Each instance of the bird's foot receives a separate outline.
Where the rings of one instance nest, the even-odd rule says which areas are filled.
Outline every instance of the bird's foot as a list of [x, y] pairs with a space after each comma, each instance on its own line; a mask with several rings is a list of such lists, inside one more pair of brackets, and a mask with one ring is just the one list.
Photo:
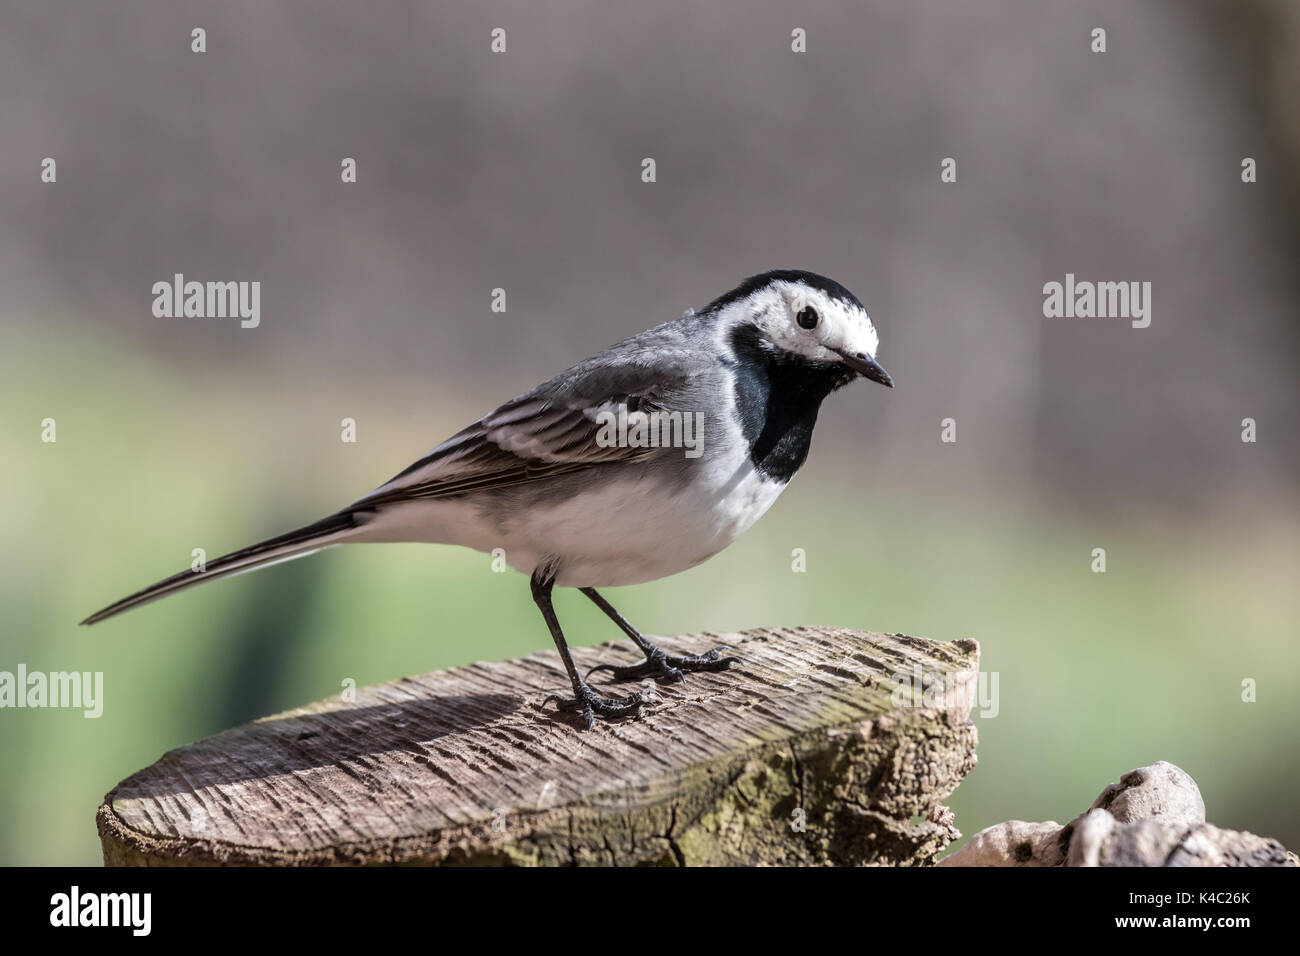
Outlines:
[[644, 690], [628, 696], [606, 698], [600, 696], [584, 683], [580, 683], [575, 697], [565, 698], [558, 695], [551, 695], [542, 702], [541, 707], [545, 708], [552, 700], [556, 702], [558, 711], [569, 713], [582, 713], [585, 727], [588, 731], [594, 727], [596, 713], [606, 718], [618, 718], [638, 715], [642, 706], [652, 701], [652, 692]]
[[640, 664], [617, 666], [610, 664], [599, 665], [588, 671], [587, 678], [599, 671], [608, 671], [615, 681], [644, 679], [648, 677], [662, 683], [675, 683], [681, 681], [685, 672], [718, 671], [724, 670], [734, 663], [740, 663], [740, 658], [733, 656], [723, 656], [721, 652], [734, 649], [727, 645], [720, 645], [703, 654], [678, 656], [668, 655], [656, 646]]

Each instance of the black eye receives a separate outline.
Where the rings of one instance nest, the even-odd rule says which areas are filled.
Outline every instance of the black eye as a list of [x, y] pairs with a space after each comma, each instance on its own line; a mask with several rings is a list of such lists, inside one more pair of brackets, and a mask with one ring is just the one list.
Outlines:
[[804, 307], [797, 315], [797, 321], [800, 327], [807, 330], [811, 330], [815, 328], [820, 320], [817, 311], [811, 307]]

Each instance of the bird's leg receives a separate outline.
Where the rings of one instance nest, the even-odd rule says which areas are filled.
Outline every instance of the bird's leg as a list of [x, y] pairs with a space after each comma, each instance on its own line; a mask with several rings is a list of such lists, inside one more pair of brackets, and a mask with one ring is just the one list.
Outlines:
[[566, 699], [554, 694], [543, 701], [542, 707], [554, 700], [561, 711], [582, 713], [586, 729], [593, 729], [596, 714], [606, 717], [619, 717], [635, 715], [650, 698], [645, 691], [625, 697], [604, 698], [597, 695], [579, 675], [554, 611], [551, 596], [555, 577], [543, 567], [536, 570], [531, 579], [532, 595], [546, 621], [572, 684], [575, 697]]
[[673, 683], [683, 680], [683, 672], [714, 671], [723, 670], [741, 659], [733, 656], [723, 657], [721, 651], [732, 649], [726, 645], [720, 645], [701, 655], [670, 656], [647, 639], [593, 588], [585, 587], [579, 589], [622, 629], [645, 655], [646, 659], [639, 664], [627, 666], [599, 665], [589, 670], [587, 677], [598, 671], [607, 670], [617, 680], [632, 680], [651, 677], [660, 682]]

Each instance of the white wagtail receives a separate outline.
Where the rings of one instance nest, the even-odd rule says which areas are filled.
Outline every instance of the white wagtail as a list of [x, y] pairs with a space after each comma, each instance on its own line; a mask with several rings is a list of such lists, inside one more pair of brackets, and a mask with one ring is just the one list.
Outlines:
[[88, 625], [187, 587], [300, 556], [340, 543], [416, 541], [462, 545], [490, 553], [500, 547], [512, 568], [530, 574], [532, 593], [554, 640], [573, 687], [574, 698], [552, 697], [562, 710], [579, 712], [590, 729], [596, 715], [615, 717], [636, 714], [648, 694], [606, 698], [595, 693], [576, 669], [550, 599], [554, 586], [577, 587], [620, 627], [646, 656], [639, 665], [601, 667], [618, 680], [680, 681], [684, 672], [721, 670], [738, 660], [715, 648], [701, 655], [669, 656], [644, 637], [594, 589], [647, 582], [694, 567], [724, 549], [766, 512], [806, 458], [819, 407], [828, 394], [861, 376], [892, 388], [892, 379], [875, 359], [879, 337], [864, 307], [852, 293], [832, 280], [801, 270], [777, 270], [754, 276], [700, 310], [635, 335], [572, 367], [465, 428], [380, 487], [330, 517], [210, 561], [203, 572], [184, 571], [116, 602], [81, 622]]

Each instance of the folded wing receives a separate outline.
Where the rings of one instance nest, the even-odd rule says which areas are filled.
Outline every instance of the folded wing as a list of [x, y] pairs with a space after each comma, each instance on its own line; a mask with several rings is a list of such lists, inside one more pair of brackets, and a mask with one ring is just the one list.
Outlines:
[[348, 510], [358, 511], [421, 498], [438, 498], [510, 486], [609, 464], [641, 460], [661, 453], [664, 449], [630, 447], [602, 440], [601, 430], [607, 416], [633, 416], [681, 408], [696, 378], [706, 367], [706, 356], [685, 348], [672, 349], [623, 346], [576, 366], [527, 394], [506, 403], [446, 441], [386, 483], [352, 504]]

